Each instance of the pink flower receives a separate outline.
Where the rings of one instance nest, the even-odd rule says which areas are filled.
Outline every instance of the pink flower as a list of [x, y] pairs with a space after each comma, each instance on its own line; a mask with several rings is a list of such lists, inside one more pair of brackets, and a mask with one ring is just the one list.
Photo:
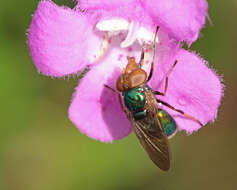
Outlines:
[[[207, 2], [203, 0], [120, 0], [80, 0], [75, 9], [60, 7], [48, 0], [40, 1], [29, 28], [28, 41], [32, 58], [38, 71], [46, 75], [56, 77], [62, 77], [66, 75], [76, 74], [89, 64], [90, 70], [80, 82], [73, 97], [69, 110], [69, 118], [78, 128], [83, 133], [92, 138], [106, 142], [110, 142], [127, 136], [132, 130], [132, 126], [121, 109], [119, 103], [117, 95], [103, 86], [106, 84], [114, 88], [116, 80], [127, 63], [127, 56], [134, 56], [137, 62], [140, 57], [141, 45], [151, 45], [154, 35], [157, 24], [160, 28], [158, 35], [155, 68], [152, 80], [148, 84], [155, 90], [163, 91], [164, 85], [164, 79], [168, 71], [177, 58], [178, 63], [170, 76], [168, 89], [165, 97], [159, 98], [197, 118], [204, 124], [215, 119], [222, 95], [222, 86], [220, 80], [214, 71], [208, 67], [207, 63], [197, 55], [181, 48], [180, 42], [184, 41], [190, 44], [198, 38], [199, 32], [204, 25], [207, 14]], [[180, 130], [185, 130], [189, 135], [201, 127], [197, 122], [184, 117], [166, 107], [162, 107], [173, 116]], [[146, 53], [147, 68], [150, 64], [150, 52]]]

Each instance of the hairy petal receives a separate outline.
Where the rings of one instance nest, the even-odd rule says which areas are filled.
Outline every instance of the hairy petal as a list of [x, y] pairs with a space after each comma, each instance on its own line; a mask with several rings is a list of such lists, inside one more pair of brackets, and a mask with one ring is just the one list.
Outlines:
[[119, 7], [119, 6], [135, 4], [135, 3], [139, 3], [139, 0], [108, 0], [78, 0], [79, 3], [78, 3], [81, 8], [85, 9], [89, 9], [89, 10], [101, 8], [102, 9], [110, 9]]
[[[165, 78], [169, 70], [172, 66], [175, 60], [178, 60], [178, 62], [171, 74], [169, 78], [168, 87], [165, 97], [159, 96], [159, 100], [160, 99], [168, 103], [174, 107], [183, 111], [190, 115], [195, 117], [202, 122], [200, 123], [205, 124], [210, 121], [214, 121], [216, 117], [218, 108], [220, 104], [221, 98], [223, 94], [223, 89], [220, 78], [216, 74], [212, 69], [208, 67], [207, 63], [197, 55], [191, 52], [178, 48], [171, 50], [163, 48], [163, 52], [164, 56], [158, 59], [158, 63], [155, 68], [156, 69], [152, 80], [151, 85], [153, 88], [162, 92], [164, 91]], [[165, 110], [169, 112], [174, 118], [178, 125], [179, 130], [185, 130], [189, 134], [197, 130], [201, 127], [197, 122], [187, 118], [176, 112], [164, 106], [162, 106]], [[158, 52], [162, 52], [162, 48], [160, 47], [161, 51], [158, 47]]]
[[95, 14], [99, 22], [99, 20], [115, 18], [122, 18], [139, 22], [143, 26], [152, 30], [157, 26], [160, 26], [160, 30], [168, 34], [169, 34], [170, 38], [173, 38], [179, 41], [186, 41], [189, 45], [197, 39], [199, 34], [200, 29], [204, 26], [207, 13], [208, 5], [206, 0], [142, 0], [123, 0], [119, 1], [115, 0], [78, 0], [78, 4], [77, 6], [84, 10], [89, 10], [90, 12]]
[[[59, 7], [55, 4], [53, 2], [44, 0], [40, 2], [36, 11], [33, 16], [31, 24], [28, 33], [28, 43], [33, 61], [39, 72], [41, 72], [46, 75], [58, 77], [75, 73], [82, 69], [89, 63], [92, 56], [98, 50], [95, 48], [99, 47], [102, 39], [93, 32], [91, 23], [87, 16], [65, 7]], [[97, 42], [97, 47], [95, 45]]]
[[144, 8], [149, 15], [153, 18], [153, 22], [172, 37], [177, 39], [179, 41], [186, 41], [189, 45], [197, 39], [199, 34], [200, 29], [204, 26], [205, 22], [205, 18], [207, 15], [207, 11], [208, 5], [206, 0], [157, 0], [140, 0]]
[[[111, 41], [111, 47], [108, 53], [99, 64], [91, 68], [91, 69], [80, 82], [79, 86], [77, 87], [73, 97], [72, 102], [69, 109], [69, 117], [71, 121], [75, 124], [80, 131], [90, 137], [100, 141], [107, 142], [111, 142], [114, 140], [120, 139], [128, 135], [132, 130], [131, 124], [127, 118], [120, 105], [118, 95], [114, 92], [104, 86], [106, 84], [115, 89], [116, 89], [116, 81], [118, 77], [121, 73], [123, 68], [126, 66], [127, 60], [126, 56], [130, 54], [129, 50], [123, 49], [118, 48], [121, 40], [116, 42], [117, 38]], [[135, 52], [137, 51], [132, 51], [133, 55], [139, 54]]]
[[129, 21], [134, 21], [139, 22], [141, 26], [144, 26], [154, 31], [156, 26], [153, 24], [151, 19], [149, 15], [145, 12], [143, 7], [141, 5], [140, 0], [89, 0], [78, 0], [78, 5], [76, 6], [83, 10], [89, 10], [89, 12], [94, 14], [97, 21], [105, 20], [115, 18], [121, 18], [125, 19]]

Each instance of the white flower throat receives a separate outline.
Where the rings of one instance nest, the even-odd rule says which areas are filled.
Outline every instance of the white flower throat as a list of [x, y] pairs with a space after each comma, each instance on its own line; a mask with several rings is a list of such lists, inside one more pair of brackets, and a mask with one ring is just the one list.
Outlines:
[[[120, 19], [113, 19], [103, 20], [97, 23], [96, 27], [98, 30], [108, 32], [112, 35], [116, 35], [120, 33], [120, 32], [124, 32], [128, 31], [125, 40], [121, 42], [120, 47], [122, 48], [126, 48], [130, 46], [137, 40], [141, 46], [145, 44], [148, 45], [153, 43], [154, 36], [155, 34], [149, 30], [141, 26], [140, 25], [138, 22], [134, 21], [128, 22], [127, 20], [118, 18]], [[159, 40], [157, 36], [156, 43], [157, 41], [158, 44]]]
[[[152, 50], [155, 34], [155, 33], [146, 28], [141, 26], [138, 22], [134, 21], [128, 22], [128, 21], [124, 19], [119, 18], [117, 19], [111, 19], [99, 21], [96, 25], [96, 28], [100, 31], [106, 32], [107, 34], [105, 37], [104, 41], [102, 42], [101, 49], [99, 53], [94, 61], [95, 63], [101, 60], [108, 48], [109, 44], [109, 40], [110, 36], [115, 36], [119, 34], [120, 33], [127, 33], [126, 38], [120, 43], [120, 47], [123, 48], [128, 48], [128, 47], [133, 45], [136, 41], [136, 39], [141, 46], [142, 47], [146, 47], [147, 49], [145, 53], [144, 62], [148, 63], [151, 58], [151, 48]], [[141, 69], [148, 70], [149, 66], [148, 64], [143, 64]], [[159, 41], [158, 34], [155, 42], [158, 43]]]

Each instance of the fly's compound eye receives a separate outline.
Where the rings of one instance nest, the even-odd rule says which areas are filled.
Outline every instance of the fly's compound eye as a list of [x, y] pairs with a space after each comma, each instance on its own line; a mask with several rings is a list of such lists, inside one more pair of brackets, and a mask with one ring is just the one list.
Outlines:
[[145, 83], [147, 76], [146, 72], [144, 70], [140, 69], [137, 69], [133, 71], [129, 74], [128, 80], [128, 84], [129, 88], [133, 88], [137, 87], [142, 84]]
[[117, 90], [121, 92], [125, 90], [124, 87], [124, 85], [123, 74], [119, 76], [117, 80], [116, 85]]

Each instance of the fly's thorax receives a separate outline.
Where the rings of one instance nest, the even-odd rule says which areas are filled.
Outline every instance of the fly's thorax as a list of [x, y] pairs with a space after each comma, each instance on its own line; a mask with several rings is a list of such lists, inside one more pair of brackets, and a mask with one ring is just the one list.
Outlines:
[[139, 113], [137, 112], [142, 112], [144, 111], [144, 107], [146, 102], [146, 97], [144, 93], [144, 87], [136, 87], [138, 88], [134, 88], [127, 91], [124, 91], [122, 94], [124, 98], [124, 103], [128, 110], [134, 114]]
[[175, 120], [165, 111], [161, 109], [158, 109], [157, 116], [159, 119], [164, 129], [164, 131], [168, 138], [170, 138], [174, 136], [177, 131], [177, 126]]

